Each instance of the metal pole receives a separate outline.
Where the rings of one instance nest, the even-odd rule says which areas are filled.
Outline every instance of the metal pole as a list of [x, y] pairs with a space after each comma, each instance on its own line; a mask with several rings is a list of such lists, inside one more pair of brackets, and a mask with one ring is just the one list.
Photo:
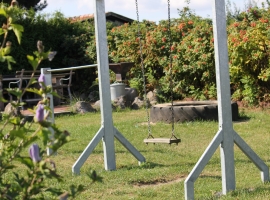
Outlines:
[[97, 64], [93, 64], [91, 65], [86, 65], [82, 66], [70, 67], [58, 69], [51, 69], [47, 71], [49, 72], [56, 72], [67, 71], [81, 69], [95, 67], [99, 66]]

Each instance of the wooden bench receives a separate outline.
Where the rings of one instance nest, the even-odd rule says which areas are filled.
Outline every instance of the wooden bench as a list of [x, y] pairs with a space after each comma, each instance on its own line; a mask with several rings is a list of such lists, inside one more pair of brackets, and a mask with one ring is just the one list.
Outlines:
[[[53, 89], [55, 89], [61, 98], [62, 100], [63, 96], [63, 89], [65, 88], [67, 89], [70, 101], [72, 100], [72, 97], [70, 88], [72, 85], [72, 76], [76, 73], [71, 70], [68, 72], [56, 73], [52, 73], [52, 85]], [[27, 82], [31, 79], [33, 72], [34, 71], [29, 71], [24, 69], [20, 71], [16, 71], [15, 76], [16, 79], [17, 77], [17, 80], [9, 82], [9, 88], [16, 87], [20, 89], [22, 89], [29, 83]], [[29, 95], [31, 94], [25, 94], [26, 98], [22, 99], [20, 99], [20, 101], [28, 103], [37, 102], [41, 100], [41, 97], [34, 96], [34, 97]], [[40, 75], [40, 71], [38, 69], [33, 76], [33, 78], [38, 79]], [[57, 105], [61, 103], [59, 98], [56, 99], [58, 100], [54, 103], [57, 104]], [[33, 85], [29, 87], [40, 87], [37, 85]], [[10, 94], [10, 101], [12, 101], [12, 97]]]

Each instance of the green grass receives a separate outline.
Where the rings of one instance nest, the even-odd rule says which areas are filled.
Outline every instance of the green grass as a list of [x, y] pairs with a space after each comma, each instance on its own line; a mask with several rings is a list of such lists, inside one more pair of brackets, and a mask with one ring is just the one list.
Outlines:
[[[128, 110], [120, 112], [114, 112], [113, 115], [114, 126], [139, 150], [146, 159], [146, 163], [139, 166], [137, 160], [115, 139], [116, 163], [117, 170], [113, 171], [106, 171], [104, 168], [104, 158], [102, 142], [100, 142], [84, 164], [79, 175], [72, 175], [72, 166], [89, 143], [100, 127], [100, 123], [101, 117], [99, 113], [91, 113], [80, 115], [61, 116], [56, 118], [56, 123], [64, 130], [68, 130], [75, 141], [69, 143], [63, 147], [53, 159], [56, 163], [58, 171], [64, 178], [65, 181], [61, 183], [51, 181], [51, 185], [65, 189], [71, 184], [79, 185], [84, 183], [86, 190], [76, 199], [108, 199], [112, 200], [141, 199], [184, 199], [184, 181], [217, 132], [218, 130], [218, 122], [208, 121], [204, 122], [200, 121], [175, 124], [175, 135], [183, 140], [179, 145], [155, 144], [146, 145], [142, 142], [147, 136], [148, 130], [145, 110], [131, 111]], [[240, 199], [244, 200], [251, 199], [265, 200], [270, 198], [270, 194], [269, 183], [262, 183], [260, 176], [260, 172], [256, 167], [235, 145], [236, 190], [231, 192], [225, 196], [218, 197], [222, 189], [219, 149], [215, 153], [195, 183], [195, 199]], [[234, 129], [250, 146], [269, 167], [270, 163], [270, 109], [260, 110], [241, 109], [240, 113], [246, 120], [234, 123]], [[171, 125], [160, 123], [151, 126], [152, 134], [156, 137], [170, 137], [171, 133]], [[99, 175], [103, 177], [103, 183], [92, 183], [86, 174], [92, 169], [96, 170]]]

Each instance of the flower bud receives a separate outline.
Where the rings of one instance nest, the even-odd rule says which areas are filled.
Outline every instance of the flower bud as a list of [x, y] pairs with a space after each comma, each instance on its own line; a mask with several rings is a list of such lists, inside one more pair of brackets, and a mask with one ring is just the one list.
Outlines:
[[44, 51], [44, 47], [42, 41], [38, 41], [37, 44], [37, 48], [39, 53], [42, 53]]
[[11, 47], [12, 43], [13, 42], [7, 41], [6, 43], [6, 47]]
[[7, 24], [3, 23], [2, 28], [3, 29], [7, 29], [8, 28]]
[[56, 51], [51, 51], [50, 53], [49, 51], [48, 57], [49, 61], [52, 61], [54, 57], [57, 53]]
[[42, 104], [38, 104], [38, 108], [36, 110], [36, 118], [37, 122], [42, 122], [44, 119], [44, 105]]
[[[47, 84], [45, 82], [45, 78], [44, 74], [40, 74], [39, 78], [38, 79], [39, 84], [42, 89], [44, 89], [44, 85]], [[43, 83], [43, 84], [42, 85], [42, 83]]]
[[41, 159], [39, 153], [39, 146], [36, 144], [32, 144], [29, 149], [29, 154], [31, 158], [33, 161], [34, 162], [39, 162]]
[[18, 2], [16, 0], [12, 0], [11, 2], [11, 6], [14, 7], [14, 6], [18, 6]]

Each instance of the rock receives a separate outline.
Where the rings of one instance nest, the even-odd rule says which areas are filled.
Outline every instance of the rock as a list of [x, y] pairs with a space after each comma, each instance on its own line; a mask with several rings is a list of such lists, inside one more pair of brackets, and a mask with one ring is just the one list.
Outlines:
[[131, 106], [132, 109], [139, 109], [144, 106], [144, 101], [142, 100], [138, 97], [136, 97]]
[[138, 93], [136, 89], [134, 88], [125, 88], [126, 92], [125, 97], [126, 95], [126, 106], [129, 107], [130, 107], [132, 103], [138, 95]]
[[[123, 109], [127, 108], [136, 109], [143, 107], [145, 102], [138, 97], [138, 93], [136, 89], [127, 87], [125, 90], [126, 91], [125, 95], [118, 97], [112, 101], [112, 108], [114, 109], [118, 108]], [[147, 103], [147, 104], [149, 108], [153, 105], [157, 104], [157, 100], [155, 92], [150, 91], [147, 95], [148, 98]], [[97, 100], [93, 106], [93, 107], [98, 110], [100, 109], [100, 102], [98, 101]], [[90, 94], [89, 97], [90, 99]]]
[[126, 105], [126, 96], [125, 95], [121, 95], [123, 96], [118, 97], [113, 101], [113, 105], [116, 107], [118, 107], [122, 109], [124, 109], [129, 106]]
[[75, 111], [79, 113], [95, 112], [96, 112], [96, 109], [93, 108], [90, 104], [90, 103], [83, 101], [79, 101], [73, 106], [75, 107]]
[[150, 102], [153, 101], [157, 101], [156, 92], [154, 91], [149, 91], [146, 96], [147, 96], [147, 98]]
[[100, 100], [99, 100], [95, 102], [93, 106], [94, 109], [99, 110], [100, 110]]

